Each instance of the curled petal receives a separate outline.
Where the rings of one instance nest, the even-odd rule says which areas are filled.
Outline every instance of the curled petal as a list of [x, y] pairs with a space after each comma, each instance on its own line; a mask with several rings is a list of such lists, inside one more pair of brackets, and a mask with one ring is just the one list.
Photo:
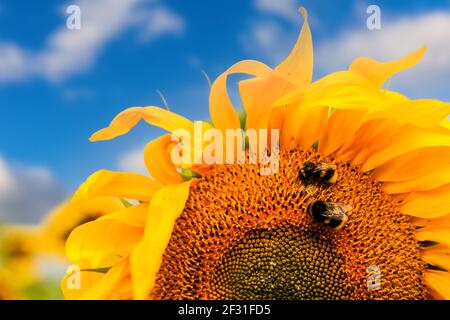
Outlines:
[[387, 62], [380, 62], [368, 57], [359, 57], [353, 61], [349, 68], [350, 71], [360, 74], [373, 83], [374, 86], [381, 87], [385, 81], [393, 75], [399, 72], [415, 66], [421, 59], [426, 51], [426, 47], [423, 47], [398, 60]]
[[150, 124], [161, 128], [171, 132], [177, 129], [181, 129], [182, 128], [191, 131], [193, 127], [193, 123], [189, 120], [173, 112], [154, 106], [147, 107], [132, 107], [125, 110], [118, 114], [112, 121], [108, 127], [100, 130], [95, 133], [90, 137], [90, 141], [109, 140], [127, 133], [141, 120], [143, 120]]
[[308, 15], [306, 9], [302, 7], [299, 11], [303, 17], [304, 23], [299, 35], [298, 39], [294, 47], [286, 59], [279, 64], [275, 69], [275, 73], [292, 84], [297, 87], [302, 87], [311, 83], [313, 70], [313, 45], [311, 32], [308, 21]]
[[[267, 77], [271, 71], [269, 67], [260, 62], [251, 60], [244, 60], [235, 64], [217, 78], [212, 85], [210, 95], [210, 113], [214, 126], [220, 130], [224, 131], [227, 129], [236, 129], [240, 128], [240, 122], [239, 117], [230, 100], [227, 89], [227, 80], [229, 75], [241, 73], [263, 78]], [[251, 112], [247, 104], [247, 113]]]
[[133, 217], [133, 215], [143, 215], [148, 209], [148, 205], [143, 205], [136, 207], [130, 207], [109, 217], [107, 215], [100, 219], [80, 225], [72, 231], [66, 243], [66, 254], [71, 262], [92, 268], [100, 268], [106, 266], [114, 265], [119, 257], [127, 256], [129, 252], [143, 237], [143, 226], [136, 226], [138, 217]]
[[73, 197], [73, 201], [81, 201], [92, 198], [102, 196], [115, 196], [119, 197], [139, 200], [147, 202], [151, 199], [153, 195], [161, 186], [161, 184], [143, 175], [133, 173], [121, 172], [115, 172], [107, 170], [100, 170], [90, 176], [79, 188]]
[[170, 134], [160, 137], [148, 143], [145, 149], [144, 154], [145, 163], [148, 170], [151, 176], [158, 181], [163, 184], [179, 183], [183, 181], [182, 177], [181, 177], [171, 159], [169, 151], [169, 147], [174, 143], [171, 138]]

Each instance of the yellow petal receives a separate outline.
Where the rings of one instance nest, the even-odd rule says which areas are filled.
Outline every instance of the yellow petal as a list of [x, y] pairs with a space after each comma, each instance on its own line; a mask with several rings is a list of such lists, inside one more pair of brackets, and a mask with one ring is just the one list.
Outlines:
[[432, 291], [434, 296], [439, 299], [443, 299], [448, 300], [450, 299], [450, 273], [447, 272], [430, 270], [425, 273], [425, 280], [428, 286]]
[[140, 228], [144, 228], [145, 226], [147, 216], [148, 212], [148, 204], [142, 204], [138, 205], [134, 205], [119, 211], [113, 212], [103, 216], [98, 220], [111, 219], [116, 220], [127, 225]]
[[177, 129], [186, 129], [190, 131], [193, 129], [193, 123], [189, 120], [175, 113], [158, 107], [150, 106], [148, 107], [132, 107], [125, 110], [118, 114], [112, 121], [108, 127], [100, 130], [95, 133], [90, 137], [90, 141], [110, 140], [116, 137], [127, 133], [142, 119], [151, 125], [159, 127], [171, 132]]
[[433, 148], [422, 148], [397, 157], [378, 167], [374, 171], [375, 178], [380, 181], [391, 181], [396, 182], [401, 181], [405, 181], [418, 178], [426, 175], [438, 168], [444, 167], [450, 164], [450, 148], [446, 147], [437, 147]]
[[163, 255], [169, 242], [175, 222], [184, 209], [185, 203], [188, 197], [191, 180], [180, 184], [168, 185], [164, 187], [156, 193], [150, 204], [149, 213], [146, 226], [144, 239], [133, 251], [130, 259], [134, 292], [135, 299], [146, 299], [153, 287], [161, 264]]
[[311, 32], [308, 23], [306, 10], [301, 7], [300, 12], [304, 18], [304, 23], [297, 41], [293, 49], [285, 60], [276, 67], [273, 72], [269, 72], [265, 75], [260, 75], [261, 79], [254, 79], [241, 81], [240, 86], [240, 91], [247, 115], [247, 128], [265, 129], [269, 126], [271, 112], [275, 102], [280, 98], [295, 88], [302, 89], [310, 84], [312, 78], [313, 60], [313, 53]]
[[299, 146], [302, 148], [307, 148], [311, 147], [313, 143], [317, 142], [323, 134], [325, 130], [329, 115], [330, 109], [326, 106], [318, 106], [312, 110], [309, 119], [310, 119], [309, 126], [306, 117], [300, 133]]
[[435, 228], [427, 230], [423, 229], [419, 229], [416, 233], [417, 240], [420, 241], [433, 241], [448, 246], [450, 246], [450, 228], [447, 228], [443, 227], [441, 228]]
[[425, 228], [428, 230], [432, 228], [450, 228], [450, 214], [434, 219], [420, 219], [419, 218], [415, 225], [421, 226]]
[[115, 300], [132, 300], [133, 298], [133, 292], [131, 276], [130, 274], [121, 279], [114, 290], [110, 298], [108, 299]]
[[[294, 140], [290, 139], [293, 133], [289, 132], [287, 137], [284, 130], [282, 134], [282, 144], [283, 148], [290, 149], [298, 147], [306, 149], [312, 146], [313, 143], [316, 142], [323, 133], [328, 120], [329, 108], [325, 106], [319, 106], [311, 108], [304, 108], [302, 112], [297, 114], [296, 121], [298, 125], [298, 132], [294, 135]], [[285, 130], [289, 130], [286, 126], [282, 129]], [[289, 118], [285, 122], [290, 122]]]
[[402, 193], [418, 191], [426, 191], [431, 190], [446, 184], [450, 183], [450, 165], [445, 165], [447, 166], [435, 167], [435, 170], [427, 174], [417, 178], [405, 181], [399, 182], [392, 182], [384, 184], [384, 190], [389, 193]]
[[227, 79], [229, 75], [241, 73], [263, 78], [267, 76], [271, 70], [268, 66], [260, 62], [251, 60], [244, 60], [235, 64], [217, 78], [212, 85], [209, 99], [210, 103], [210, 115], [214, 125], [217, 129], [224, 131], [227, 129], [236, 129], [240, 128], [240, 122], [239, 117], [230, 100], [227, 89]]
[[422, 218], [434, 218], [438, 217], [443, 216], [450, 213], [450, 208], [448, 204], [450, 203], [450, 184], [447, 184], [436, 189], [428, 191], [420, 192], [416, 192], [412, 194], [409, 198], [405, 200], [406, 203], [402, 205], [402, 212], [409, 215]]
[[369, 158], [374, 153], [386, 147], [389, 143], [390, 139], [397, 131], [400, 125], [399, 123], [391, 120], [381, 119], [376, 119], [365, 122], [354, 134], [352, 138], [351, 136], [336, 153], [335, 156], [340, 161], [350, 161], [355, 165], [359, 166]]
[[[260, 78], [252, 78], [248, 79], [239, 81], [238, 85], [241, 98], [244, 109], [246, 112], [246, 114], [256, 112], [251, 109], [256, 106], [254, 102], [262, 91], [265, 84], [266, 79]], [[270, 71], [269, 69], [267, 75]]]
[[412, 67], [416, 65], [421, 59], [426, 50], [426, 47], [423, 47], [418, 50], [398, 60], [387, 62], [383, 62], [377, 61], [371, 58], [365, 57], [360, 57], [354, 60], [349, 68], [350, 71], [360, 74], [373, 83], [373, 85], [377, 87], [381, 87], [386, 80], [396, 73]]
[[329, 155], [338, 149], [347, 141], [353, 138], [354, 135], [357, 130], [364, 115], [364, 112], [352, 110], [335, 110], [331, 115], [328, 121], [324, 134], [320, 140], [318, 150], [322, 155]]
[[386, 97], [381, 92], [357, 85], [343, 85], [334, 87], [324, 88], [324, 90], [319, 92], [313, 92], [313, 87], [317, 82], [306, 89], [303, 103], [306, 105], [312, 105], [319, 106], [317, 105], [328, 106], [334, 109], [357, 110], [368, 110], [374, 106], [376, 106], [385, 101]]
[[[81, 202], [76, 204], [76, 209], [80, 211], [81, 215], [92, 213], [97, 213], [101, 216], [113, 212], [121, 210], [125, 208], [124, 204], [119, 198], [111, 196], [106, 196], [102, 197], [98, 197]], [[65, 215], [60, 218], [68, 220], [66, 219], [69, 218]]]
[[102, 277], [85, 293], [79, 298], [82, 300], [95, 300], [114, 299], [114, 295], [120, 282], [126, 275], [128, 267], [128, 263], [127, 259], [123, 259], [123, 260], [115, 265]]
[[[64, 276], [60, 283], [62, 292], [66, 300], [78, 300], [90, 290], [99, 280], [106, 275], [100, 272], [88, 271], [78, 271], [73, 273], [69, 273]], [[77, 281], [80, 285], [78, 288], [76, 285]], [[76, 276], [78, 279], [74, 280]]]
[[[364, 110], [370, 107], [377, 99], [381, 101], [381, 96], [373, 97], [373, 94], [377, 95], [379, 94], [361, 87], [351, 86], [341, 86], [315, 96], [307, 94], [309, 88], [305, 90], [305, 94], [302, 100], [292, 103], [288, 107], [287, 112], [288, 116], [284, 124], [282, 140], [284, 143], [295, 140], [298, 133], [303, 129], [298, 119], [303, 118], [315, 108], [327, 106], [333, 109], [360, 110]], [[359, 123], [354, 124], [359, 126]]]
[[74, 228], [83, 223], [94, 220], [102, 216], [115, 211], [123, 210], [125, 207], [121, 200], [116, 197], [98, 197], [94, 198], [75, 202], [66, 201], [50, 213], [41, 226], [39, 239], [35, 242], [41, 253], [55, 255], [66, 260], [64, 247], [67, 237]]
[[437, 126], [450, 114], [450, 103], [446, 103], [438, 100], [426, 99], [415, 100], [395, 102], [390, 101], [378, 106], [378, 107], [371, 110], [367, 113], [364, 120], [366, 121], [371, 119], [386, 118], [412, 124], [419, 127], [430, 128]]
[[387, 90], [383, 90], [384, 95], [391, 101], [403, 102], [410, 101], [410, 99], [400, 93], [393, 91]]
[[84, 200], [95, 197], [104, 196], [115, 196], [124, 198], [135, 199], [148, 202], [151, 199], [153, 195], [161, 186], [161, 184], [143, 175], [133, 173], [121, 172], [115, 172], [107, 170], [100, 170], [90, 176], [78, 189], [73, 198], [74, 201]]
[[421, 259], [430, 264], [435, 265], [433, 266], [438, 266], [445, 269], [445, 270], [450, 271], [450, 254], [440, 253], [432, 251], [425, 250], [421, 255]]
[[99, 217], [112, 212], [124, 209], [126, 207], [119, 198], [111, 196], [102, 196], [88, 199], [75, 203], [68, 201], [65, 202], [52, 211], [49, 216], [45, 219], [44, 224], [45, 228], [56, 231], [67, 228], [64, 227], [76, 226], [77, 222], [84, 220], [86, 216], [95, 215]]
[[[373, 104], [374, 101], [385, 102], [386, 94], [379, 90], [374, 89], [368, 81], [360, 75], [347, 71], [338, 71], [330, 74], [316, 81], [310, 85], [305, 87], [300, 87], [290, 91], [279, 97], [279, 98], [275, 103], [276, 106], [287, 105], [307, 99], [310, 103], [320, 99], [328, 99], [329, 100], [337, 97], [341, 97], [340, 100], [345, 99], [351, 103], [348, 104], [352, 107], [347, 109], [357, 109], [366, 110], [370, 107], [366, 105], [358, 105], [358, 101], [365, 99], [364, 101], [368, 101], [372, 98], [376, 98], [369, 104]], [[363, 97], [354, 96], [356, 97], [348, 96], [347, 93], [358, 93]], [[322, 102], [327, 102], [324, 100], [317, 103], [324, 105]], [[368, 100], [367, 95], [370, 95]]]
[[66, 255], [71, 262], [92, 268], [100, 268], [106, 266], [112, 265], [117, 262], [117, 259], [128, 254], [131, 249], [143, 238], [143, 227], [135, 227], [115, 219], [99, 219], [94, 221], [86, 223], [74, 229], [70, 235], [66, 243]]
[[[273, 72], [265, 78], [256, 78], [239, 81], [239, 88], [242, 100], [246, 113], [246, 128], [267, 128], [272, 116], [273, 109], [272, 108], [273, 104], [279, 97], [283, 95], [294, 86], [282, 78], [276, 75]], [[279, 115], [281, 110], [284, 106], [276, 107], [279, 110], [274, 112]]]
[[[387, 97], [382, 91], [373, 89], [361, 76], [347, 72], [337, 72], [321, 79], [301, 91], [293, 91], [275, 102], [275, 105], [288, 105], [287, 114], [289, 115], [284, 123], [282, 139], [283, 144], [294, 141], [298, 133], [302, 129], [300, 124], [297, 120], [303, 117], [302, 114], [308, 113], [315, 108], [320, 107], [329, 107], [332, 109], [367, 111], [380, 104], [386, 102]], [[363, 122], [357, 122], [350, 125], [355, 131]]]
[[272, 109], [269, 121], [269, 123], [268, 127], [269, 131], [272, 129], [282, 129], [286, 114], [286, 107], [282, 106], [278, 107], [276, 107]]
[[449, 134], [443, 130], [435, 129], [427, 129], [414, 127], [410, 125], [403, 125], [390, 140], [388, 145], [372, 155], [364, 164], [362, 169], [365, 171], [371, 170], [382, 164], [383, 164], [392, 159], [401, 155], [420, 148], [446, 146], [450, 146], [450, 134]]
[[174, 143], [171, 139], [171, 135], [167, 134], [156, 139], [147, 144], [144, 153], [144, 157], [146, 166], [151, 176], [158, 181], [163, 184], [178, 183], [184, 181], [180, 175], [177, 171], [175, 166], [172, 161], [168, 149], [170, 145]]
[[448, 120], [444, 120], [441, 124], [442, 127], [447, 129], [450, 130], [450, 120], [446, 119]]
[[295, 87], [286, 80], [282, 78], [274, 73], [273, 73], [267, 77], [261, 89], [256, 95], [253, 101], [253, 105], [246, 107], [247, 113], [247, 117], [246, 122], [247, 128], [266, 129], [270, 120], [271, 111], [275, 108], [283, 105], [276, 105], [275, 102], [282, 96], [293, 89]]
[[421, 253], [426, 252], [438, 254], [442, 254], [449, 255], [450, 253], [450, 247], [446, 246], [442, 244], [433, 244], [432, 246], [424, 247], [420, 248]]
[[304, 23], [295, 46], [286, 59], [275, 68], [275, 73], [292, 84], [297, 87], [302, 87], [310, 83], [311, 83], [313, 70], [313, 47], [311, 31], [308, 22], [308, 17], [306, 9], [302, 7], [299, 11], [302, 15], [304, 19]]

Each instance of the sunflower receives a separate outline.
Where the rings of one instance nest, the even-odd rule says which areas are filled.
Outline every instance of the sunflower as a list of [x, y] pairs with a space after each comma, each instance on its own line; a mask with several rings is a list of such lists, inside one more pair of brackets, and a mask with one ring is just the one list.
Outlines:
[[30, 287], [40, 290], [40, 286], [49, 285], [37, 268], [39, 260], [53, 258], [57, 258], [59, 263], [67, 263], [65, 252], [65, 243], [71, 232], [78, 226], [101, 217], [106, 214], [125, 208], [126, 202], [115, 197], [99, 197], [81, 203], [66, 201], [53, 210], [39, 225], [4, 225], [0, 230], [0, 299], [19, 299], [28, 298]]
[[9, 299], [21, 299], [25, 297], [24, 293], [24, 289], [32, 284], [36, 278], [36, 273], [33, 268], [35, 262], [35, 258], [34, 254], [35, 250], [36, 228], [28, 226], [9, 225], [0, 227], [0, 300]]
[[[237, 62], [214, 81], [210, 94], [210, 113], [213, 127], [221, 132], [241, 128], [240, 119], [228, 96], [226, 85], [228, 76], [239, 73], [252, 76], [238, 84], [246, 116], [245, 129], [278, 129], [280, 134], [279, 167], [277, 174], [261, 175], [261, 164], [240, 163], [203, 165], [189, 160], [175, 166], [171, 157], [177, 144], [168, 133], [150, 142], [144, 150], [144, 159], [151, 178], [140, 174], [102, 170], [89, 177], [76, 193], [73, 201], [82, 203], [104, 195], [139, 200], [138, 205], [132, 205], [74, 229], [67, 242], [66, 251], [69, 259], [81, 268], [81, 289], [71, 291], [67, 286], [67, 277], [61, 282], [67, 297], [86, 299], [407, 299], [450, 299], [450, 127], [448, 119], [450, 104], [430, 99], [413, 100], [382, 87], [391, 76], [418, 63], [426, 50], [422, 48], [397, 61], [381, 62], [365, 57], [354, 60], [348, 70], [332, 73], [312, 83], [313, 47], [306, 11], [302, 8], [304, 23], [295, 46], [285, 60], [273, 69], [260, 62], [249, 60]], [[108, 127], [97, 132], [91, 137], [92, 141], [107, 140], [126, 133], [141, 120], [171, 132], [181, 128], [192, 133], [195, 126], [193, 122], [168, 110], [151, 106], [129, 108], [118, 115]], [[333, 170], [333, 177], [309, 190], [301, 176], [307, 165], [327, 164]], [[330, 206], [346, 223], [335, 229], [329, 219], [319, 223], [314, 216], [318, 204]], [[318, 180], [323, 179], [327, 174], [318, 174]]]
[[13, 281], [12, 280], [13, 278], [11, 274], [7, 271], [2, 269], [0, 269], [0, 300], [9, 300], [17, 298], [19, 296], [15, 287], [15, 285]]

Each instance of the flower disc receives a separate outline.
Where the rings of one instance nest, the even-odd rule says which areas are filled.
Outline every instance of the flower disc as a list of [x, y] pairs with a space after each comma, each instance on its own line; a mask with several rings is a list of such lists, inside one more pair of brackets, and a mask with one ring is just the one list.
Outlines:
[[[422, 299], [428, 296], [424, 280], [425, 263], [420, 259], [418, 242], [415, 237], [415, 228], [408, 217], [399, 212], [399, 202], [383, 191], [380, 183], [376, 182], [370, 173], [362, 173], [357, 167], [325, 158], [311, 151], [281, 151], [279, 173], [262, 177], [259, 165], [244, 164], [213, 166], [199, 169], [204, 176], [192, 188], [183, 213], [177, 220], [152, 293], [152, 298], [169, 299], [390, 299]], [[335, 184], [320, 185], [314, 193], [306, 192], [305, 187], [298, 178], [299, 169], [307, 161], [332, 163], [336, 165], [339, 178]], [[348, 204], [353, 208], [348, 214], [348, 220], [342, 229], [335, 229], [323, 223], [315, 222], [306, 209], [309, 203], [319, 200]]]

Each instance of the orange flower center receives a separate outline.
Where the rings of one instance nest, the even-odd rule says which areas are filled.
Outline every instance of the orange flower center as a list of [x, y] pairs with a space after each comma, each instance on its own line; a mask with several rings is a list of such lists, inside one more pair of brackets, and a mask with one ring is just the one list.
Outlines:
[[[259, 165], [244, 164], [213, 166], [198, 169], [203, 175], [199, 182], [192, 186], [184, 211], [175, 224], [173, 233], [167, 249], [151, 297], [159, 299], [402, 299], [422, 299], [427, 297], [424, 275], [426, 266], [419, 256], [419, 245], [415, 237], [415, 228], [408, 217], [400, 213], [398, 201], [382, 191], [381, 184], [375, 181], [370, 173], [361, 173], [357, 167], [322, 157], [312, 151], [298, 151], [280, 152], [280, 171], [272, 176], [261, 176]], [[308, 192], [299, 177], [299, 172], [305, 162], [325, 162], [337, 165], [338, 179], [336, 183], [319, 185], [315, 192]], [[319, 200], [350, 205], [353, 209], [347, 213], [348, 220], [341, 229], [334, 228], [325, 223], [315, 221], [307, 211], [308, 205]]]

